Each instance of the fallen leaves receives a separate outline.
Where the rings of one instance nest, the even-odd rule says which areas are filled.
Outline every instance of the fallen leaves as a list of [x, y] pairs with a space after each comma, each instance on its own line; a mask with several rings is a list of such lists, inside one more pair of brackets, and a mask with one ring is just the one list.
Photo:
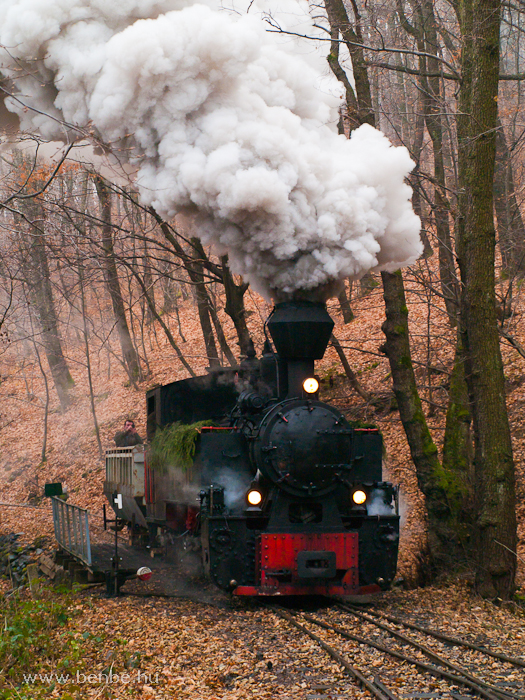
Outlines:
[[[161, 700], [191, 698], [222, 700], [281, 698], [300, 700], [320, 691], [327, 699], [339, 697], [368, 697], [313, 640], [306, 640], [300, 632], [285, 622], [277, 627], [275, 615], [251, 603], [229, 603], [225, 594], [219, 607], [178, 599], [142, 599], [130, 597], [115, 600], [84, 593], [80, 602], [71, 604], [74, 613], [63, 630], [79, 641], [87, 638], [80, 677], [71, 671], [72, 679], [49, 692], [50, 697], [95, 698]], [[491, 648], [504, 650], [511, 655], [522, 653], [521, 644], [514, 636], [522, 627], [522, 617], [486, 602], [479, 606], [463, 587], [450, 587], [443, 589], [432, 588], [406, 592], [394, 591], [382, 597], [380, 607], [386, 611], [428, 624], [469, 637], [484, 636]], [[372, 678], [378, 674], [401, 694], [411, 693], [448, 692], [447, 683], [418, 673], [409, 664], [398, 665], [381, 653], [369, 647], [333, 638], [338, 647]], [[490, 683], [498, 679], [503, 667], [490, 660], [481, 667]], [[504, 675], [507, 682], [523, 683], [523, 673], [510, 669]], [[466, 651], [462, 658], [479, 667], [479, 653]], [[106, 631], [94, 640], [93, 631], [101, 628]], [[334, 609], [328, 612], [336, 619], [341, 613]], [[435, 601], [439, 596], [440, 610], [436, 614]], [[443, 645], [443, 653], [451, 653], [450, 646]], [[508, 633], [508, 639], [502, 640], [501, 629]], [[139, 620], [144, 623], [145, 630], [137, 629]], [[52, 673], [56, 670], [48, 664], [45, 671]], [[470, 607], [482, 607], [474, 613]]]

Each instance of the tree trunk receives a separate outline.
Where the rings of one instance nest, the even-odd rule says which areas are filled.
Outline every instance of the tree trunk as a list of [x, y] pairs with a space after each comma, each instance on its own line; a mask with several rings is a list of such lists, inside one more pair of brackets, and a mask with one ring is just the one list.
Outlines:
[[[447, 187], [443, 149], [444, 140], [442, 115], [445, 111], [438, 57], [440, 50], [433, 0], [422, 0], [418, 15], [420, 22], [419, 31], [422, 38], [419, 48], [427, 53], [423, 68], [432, 75], [427, 78], [422, 75], [421, 82], [426, 126], [432, 142], [434, 163], [434, 216], [438, 241], [440, 284], [450, 325], [456, 327], [460, 291], [457, 283], [454, 260], [454, 253], [449, 221], [450, 205], [446, 194]], [[472, 464], [472, 444], [470, 430], [471, 418], [465, 374], [465, 360], [460, 333], [458, 335], [453, 372], [451, 379], [444, 439], [442, 466], [442, 481], [448, 500], [448, 524], [451, 534], [450, 558], [460, 563], [473, 545], [472, 528], [472, 504], [473, 486], [470, 472]]]
[[223, 327], [220, 321], [215, 304], [208, 293], [210, 315], [221, 351], [232, 367], [237, 366], [237, 361], [227, 342]]
[[[144, 270], [144, 284], [148, 292], [151, 303], [154, 309], [156, 305], [155, 296], [155, 288], [153, 282], [153, 277], [148, 249], [146, 240], [144, 242], [143, 268]], [[145, 303], [145, 309], [146, 321], [149, 325], [153, 322], [154, 318], [151, 307], [149, 303]]]
[[188, 254], [182, 247], [169, 226], [151, 206], [149, 210], [159, 225], [163, 234], [172, 246], [175, 252], [180, 258], [194, 287], [195, 298], [197, 305], [200, 323], [203, 335], [207, 357], [211, 368], [220, 366], [219, 357], [214, 337], [210, 311], [211, 304], [205, 283], [203, 263], [207, 258], [201, 243], [198, 239], [191, 239], [192, 255]]
[[[454, 268], [454, 254], [449, 222], [449, 204], [446, 194], [447, 189], [443, 151], [443, 132], [442, 115], [444, 107], [440, 77], [421, 77], [425, 115], [425, 121], [433, 146], [435, 184], [434, 191], [434, 215], [438, 244], [441, 288], [450, 323], [454, 328], [457, 323], [457, 309], [459, 293]], [[429, 73], [439, 76], [440, 64], [437, 58], [439, 47], [436, 24], [432, 0], [422, 0], [421, 5], [422, 32], [424, 37], [422, 49], [427, 53], [426, 66]]]
[[172, 265], [169, 259], [163, 258], [161, 262], [162, 275], [160, 279], [160, 284], [163, 296], [162, 309], [162, 313], [171, 313], [177, 306], [177, 290], [175, 284], [170, 275], [170, 269]]
[[361, 296], [366, 296], [379, 286], [379, 284], [371, 273], [367, 272], [359, 281], [360, 293]]
[[49, 384], [45, 370], [42, 364], [40, 353], [35, 337], [34, 326], [32, 320], [31, 311], [30, 313], [30, 320], [33, 344], [39, 367], [44, 381], [45, 393], [44, 416], [44, 421], [41, 454], [41, 464], [44, 464], [47, 460], [48, 423], [49, 415], [49, 407], [50, 401]]
[[244, 295], [250, 285], [242, 281], [239, 285], [235, 284], [234, 279], [228, 264], [228, 257], [224, 255], [221, 259], [222, 265], [222, 278], [225, 289], [226, 299], [225, 312], [229, 315], [233, 322], [237, 333], [240, 350], [241, 355], [247, 356], [248, 351], [254, 346], [246, 323], [246, 310], [244, 304]]
[[455, 535], [454, 540], [458, 546], [456, 559], [467, 558], [469, 566], [472, 564], [474, 552], [474, 507], [474, 497], [473, 450], [471, 423], [472, 422], [465, 373], [465, 354], [463, 350], [460, 333], [458, 333], [455, 358], [449, 388], [449, 400], [446, 417], [442, 463], [444, 476], [447, 484], [446, 490], [450, 513], [450, 523]]
[[28, 256], [28, 264], [26, 269], [27, 282], [42, 332], [42, 341], [62, 410], [66, 410], [71, 401], [69, 392], [74, 383], [64, 356], [59, 330], [58, 318], [55, 306], [43, 228], [43, 211], [35, 199], [25, 200], [23, 207], [24, 214], [31, 223], [26, 252]]
[[114, 317], [124, 361], [131, 381], [134, 382], [141, 377], [140, 363], [132, 341], [126, 317], [124, 302], [122, 296], [114, 254], [112, 225], [111, 192], [101, 177], [97, 175], [94, 180], [99, 200], [101, 213], [100, 217], [103, 222], [101, 226], [102, 240], [104, 255], [104, 270], [107, 287], [112, 302]]
[[94, 390], [91, 365], [89, 342], [89, 336], [87, 322], [87, 314], [85, 294], [85, 285], [83, 264], [79, 253], [77, 261], [78, 276], [80, 293], [81, 309], [83, 325], [83, 336], [86, 361], [86, 367], [87, 371], [91, 410], [94, 428], [100, 460], [104, 457], [100, 435], [100, 430], [96, 413]]
[[351, 308], [351, 303], [347, 295], [346, 289], [346, 285], [340, 293], [337, 298], [339, 303], [341, 312], [343, 316], [344, 323], [347, 324], [353, 321], [354, 317], [353, 312]]
[[[367, 68], [363, 49], [364, 39], [361, 26], [361, 18], [357, 12], [356, 4], [353, 6], [355, 18], [354, 26], [350, 23], [343, 0], [325, 0], [325, 6], [331, 29], [339, 32], [349, 51], [352, 61], [353, 76], [355, 84], [355, 96], [357, 112], [356, 126], [365, 123], [375, 126], [375, 117]], [[336, 74], [336, 70], [343, 71], [336, 57], [333, 68], [329, 58], [329, 62], [335, 74], [341, 81], [341, 77]], [[347, 105], [349, 100], [347, 96]]]
[[522, 278], [525, 274], [525, 228], [519, 205], [517, 201], [511, 155], [507, 143], [502, 124], [498, 118], [498, 126], [496, 138], [496, 154], [494, 186], [495, 209], [498, 228], [498, 241], [504, 270], [511, 280], [515, 277]]
[[434, 252], [427, 234], [428, 222], [424, 214], [421, 193], [420, 164], [423, 143], [425, 122], [424, 113], [424, 101], [420, 94], [418, 98], [418, 111], [416, 119], [416, 125], [414, 138], [411, 149], [411, 154], [417, 164], [408, 179], [413, 190], [412, 201], [412, 205], [415, 213], [419, 216], [421, 223], [421, 230], [420, 235], [424, 248], [423, 257], [428, 258], [432, 256]]
[[[201, 261], [203, 257], [198, 250], [194, 250], [194, 261], [187, 268], [188, 272], [193, 283], [199, 318], [205, 344], [206, 353], [210, 368], [219, 367], [220, 363], [217, 347], [214, 336], [210, 310], [211, 304], [204, 279], [203, 266]], [[192, 239], [192, 244], [199, 243]]]
[[432, 439], [422, 408], [412, 364], [409, 338], [408, 315], [401, 271], [393, 274], [382, 272], [382, 276], [386, 315], [386, 319], [382, 327], [386, 340], [382, 348], [389, 360], [393, 381], [393, 388], [404, 429], [406, 433], [412, 459], [416, 468], [418, 484], [425, 497], [429, 524], [429, 547], [432, 568], [436, 570], [443, 566], [450, 543], [449, 538], [451, 534], [447, 523], [450, 513], [441, 465], [438, 456], [437, 448]]
[[495, 244], [493, 186], [496, 145], [499, 58], [500, 0], [459, 0], [459, 17], [462, 40], [462, 79], [458, 114], [459, 178], [460, 187], [456, 243], [462, 284], [461, 307], [461, 330], [467, 359], [466, 376], [472, 410], [475, 442], [476, 544], [477, 558], [476, 589], [483, 596], [507, 599], [513, 595], [515, 586], [516, 551], [515, 476], [510, 433], [505, 398], [505, 386], [497, 323], [495, 291]]
[[410, 34], [415, 37], [420, 54], [418, 59], [420, 74], [418, 79], [425, 123], [432, 142], [434, 166], [434, 200], [433, 211], [438, 243], [441, 289], [450, 323], [454, 328], [457, 322], [457, 307], [459, 294], [455, 274], [453, 248], [449, 222], [449, 204], [446, 194], [446, 178], [443, 151], [443, 133], [442, 114], [444, 109], [438, 55], [440, 48], [432, 0], [421, 0], [414, 12], [414, 25], [410, 24], [404, 13], [402, 0], [398, 0], [397, 7], [402, 26]]
[[357, 378], [357, 377], [351, 368], [343, 349], [338, 339], [332, 333], [331, 338], [331, 343], [338, 355], [345, 371], [345, 373], [352, 387], [361, 398], [367, 402], [371, 400], [371, 395], [363, 389]]
[[409, 176], [408, 180], [413, 191], [412, 200], [412, 206], [414, 211], [420, 219], [421, 223], [420, 237], [423, 244], [423, 258], [429, 258], [433, 256], [434, 252], [427, 233], [426, 225], [426, 219], [424, 215], [421, 194], [421, 185], [418, 170], [418, 166], [416, 166], [415, 171]]

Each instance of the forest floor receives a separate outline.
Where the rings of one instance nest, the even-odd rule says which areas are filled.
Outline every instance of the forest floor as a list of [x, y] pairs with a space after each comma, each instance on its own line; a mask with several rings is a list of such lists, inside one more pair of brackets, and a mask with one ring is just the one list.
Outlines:
[[[234, 600], [219, 591], [209, 594], [198, 588], [173, 598], [146, 597], [130, 594], [112, 600], [95, 591], [54, 594], [42, 592], [38, 600], [48, 622], [38, 659], [28, 659], [22, 650], [13, 674], [0, 680], [1, 700], [36, 700], [50, 697], [63, 699], [161, 700], [191, 698], [227, 699], [331, 700], [371, 697], [317, 644], [257, 601]], [[474, 597], [464, 586], [455, 584], [447, 587], [387, 592], [374, 604], [374, 611], [389, 613], [523, 661], [524, 611], [515, 605], [500, 607]], [[344, 646], [345, 656], [371, 679], [378, 676], [402, 698], [451, 698], [447, 684], [407, 664], [396, 666], [380, 651], [349, 643]], [[524, 689], [523, 671], [489, 660], [480, 668], [487, 682], [510, 684], [510, 688]], [[330, 603], [319, 600], [283, 604], [293, 613], [331, 614]], [[479, 653], [469, 652], [460, 659], [470, 670], [479, 665]], [[458, 663], [457, 652], [448, 644], [452, 659]], [[26, 641], [34, 644], [37, 632]], [[35, 600], [25, 604], [35, 607]]]
[[[70, 618], [66, 625], [72, 640], [87, 639], [82, 655], [94, 675], [109, 667], [138, 669], [147, 674], [159, 674], [161, 682], [136, 682], [118, 690], [85, 685], [70, 692], [59, 684], [48, 694], [55, 697], [207, 697], [214, 698], [269, 697], [309, 697], [308, 663], [299, 670], [291, 670], [284, 684], [277, 645], [271, 645], [271, 630], [257, 632], [258, 611], [246, 605], [233, 620], [230, 601], [224, 607], [185, 598], [109, 600], [87, 591], [68, 607]], [[0, 358], [0, 395], [3, 399], [0, 420], [0, 533], [21, 533], [22, 543], [53, 532], [50, 502], [41, 497], [45, 482], [65, 482], [72, 502], [90, 510], [93, 532], [101, 531], [103, 466], [94, 432], [82, 343], [75, 333], [65, 330], [67, 355], [75, 382], [72, 405], [62, 414], [53, 394], [49, 413], [46, 461], [41, 460], [45, 395], [43, 379], [29, 342], [5, 343]], [[322, 380], [322, 395], [337, 404], [350, 418], [376, 422], [385, 437], [389, 480], [401, 485], [402, 527], [398, 573], [408, 584], [416, 579], [420, 553], [426, 541], [424, 507], [398, 413], [390, 409], [391, 383], [388, 361], [381, 352], [384, 306], [379, 287], [365, 295], [352, 297], [353, 322], [344, 324], [336, 299], [327, 306], [336, 323], [335, 331], [363, 388], [375, 398], [367, 403], [350, 388], [333, 347], [316, 367]], [[159, 328], [146, 327], [144, 345], [150, 374], [135, 388], [106, 347], [92, 348], [96, 413], [104, 449], [111, 446], [113, 436], [127, 417], [135, 419], [139, 433], [145, 436], [145, 390], [188, 376]], [[447, 394], [447, 377], [453, 362], [455, 334], [434, 298], [424, 296], [418, 283], [407, 283], [409, 314], [414, 361], [430, 429], [440, 450], [442, 446]], [[448, 582], [441, 590], [393, 591], [386, 596], [387, 605], [422, 606], [431, 610], [438, 594], [441, 618], [492, 629], [495, 641], [502, 630], [510, 629], [518, 640], [524, 617], [515, 610], [499, 608], [474, 598], [463, 582]], [[519, 530], [518, 583], [522, 596], [525, 592], [525, 358], [503, 341], [507, 396], [516, 464]], [[178, 337], [181, 349], [197, 373], [204, 373], [207, 364], [194, 303], [189, 299], [178, 303], [185, 343]], [[249, 324], [259, 354], [263, 343], [262, 325], [271, 307], [253, 293], [248, 294]], [[324, 664], [315, 677], [319, 685], [328, 672], [334, 682], [334, 696], [360, 697], [337, 666]], [[508, 328], [521, 347], [525, 347], [525, 302], [517, 295]], [[221, 308], [219, 314], [232, 348], [236, 349], [234, 328]], [[176, 316], [168, 317], [173, 331], [177, 332]], [[129, 659], [139, 653], [139, 667]], [[311, 649], [311, 642], [301, 642], [305, 650]]]

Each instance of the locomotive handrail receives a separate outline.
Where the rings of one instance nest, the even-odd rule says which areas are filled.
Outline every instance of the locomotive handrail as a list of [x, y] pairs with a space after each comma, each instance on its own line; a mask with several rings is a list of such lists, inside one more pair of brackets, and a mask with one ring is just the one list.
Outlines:
[[53, 511], [53, 520], [55, 537], [60, 547], [90, 567], [92, 563], [90, 535], [89, 529], [88, 510], [76, 505], [67, 503], [59, 497], [55, 496], [51, 498]]

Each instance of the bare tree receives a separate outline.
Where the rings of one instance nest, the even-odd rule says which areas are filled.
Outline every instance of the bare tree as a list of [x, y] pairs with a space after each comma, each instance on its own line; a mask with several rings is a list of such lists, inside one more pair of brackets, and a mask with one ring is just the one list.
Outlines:
[[100, 204], [100, 225], [104, 255], [105, 273], [107, 287], [112, 302], [114, 318], [123, 356], [130, 380], [134, 382], [142, 377], [140, 361], [134, 346], [128, 325], [117, 269], [113, 241], [112, 212], [111, 191], [101, 176], [95, 175], [94, 180]]
[[21, 200], [19, 206], [21, 216], [17, 217], [21, 239], [20, 249], [24, 257], [25, 279], [42, 333], [42, 342], [62, 409], [66, 409], [71, 401], [70, 390], [74, 384], [63, 350], [51, 279], [44, 231], [45, 221], [44, 211], [38, 197]]
[[459, 0], [458, 15], [462, 39], [462, 78], [458, 116], [460, 190], [458, 200], [457, 247], [462, 286], [461, 309], [461, 325], [466, 361], [466, 377], [472, 408], [475, 442], [477, 567], [476, 588], [483, 596], [507, 599], [514, 594], [516, 563], [515, 479], [511, 440], [505, 397], [505, 385], [497, 322], [494, 273], [495, 243], [493, 187], [496, 147], [499, 64], [499, 36], [501, 16], [500, 0]]

